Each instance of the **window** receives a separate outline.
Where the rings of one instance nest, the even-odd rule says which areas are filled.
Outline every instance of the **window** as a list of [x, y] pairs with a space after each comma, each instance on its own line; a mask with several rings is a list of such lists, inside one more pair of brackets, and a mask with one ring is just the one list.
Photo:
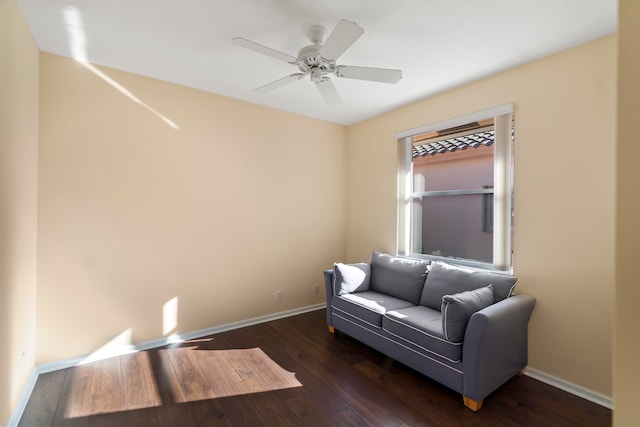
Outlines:
[[493, 269], [510, 271], [512, 267], [513, 135], [513, 105], [507, 105], [489, 110], [399, 133], [399, 159], [398, 252], [402, 255], [440, 259]]

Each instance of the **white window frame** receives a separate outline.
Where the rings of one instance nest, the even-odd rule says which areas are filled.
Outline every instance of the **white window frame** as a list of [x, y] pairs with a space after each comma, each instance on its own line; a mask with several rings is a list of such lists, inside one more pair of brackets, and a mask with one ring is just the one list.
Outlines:
[[443, 258], [448, 262], [466, 264], [501, 271], [512, 272], [512, 236], [513, 170], [512, 128], [514, 104], [505, 104], [496, 107], [415, 128], [399, 132], [395, 135], [398, 142], [398, 214], [397, 249], [398, 255], [416, 257], [439, 258], [411, 252], [412, 197], [413, 183], [413, 162], [412, 153], [414, 136], [424, 133], [446, 129], [492, 118], [494, 119], [494, 187], [493, 208], [494, 212], [493, 233], [493, 264], [450, 258]]

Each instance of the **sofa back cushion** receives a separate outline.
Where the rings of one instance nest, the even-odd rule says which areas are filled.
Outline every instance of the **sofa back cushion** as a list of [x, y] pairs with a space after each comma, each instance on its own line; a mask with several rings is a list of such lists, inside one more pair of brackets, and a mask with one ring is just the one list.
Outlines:
[[370, 282], [370, 265], [365, 263], [348, 264], [338, 263], [334, 263], [334, 281], [333, 286], [335, 295], [342, 295], [355, 292], [363, 292], [369, 290]]
[[413, 260], [405, 258], [397, 257], [373, 251], [371, 265], [371, 273], [370, 288], [371, 290], [405, 300], [417, 305], [419, 302], [425, 282], [429, 261], [425, 260]]
[[510, 296], [517, 282], [517, 278], [511, 275], [488, 271], [484, 271], [471, 268], [451, 265], [440, 261], [435, 261], [431, 263], [430, 269], [420, 300], [420, 304], [433, 309], [440, 310], [443, 296], [455, 294], [480, 288], [493, 284], [494, 302], [497, 302]]

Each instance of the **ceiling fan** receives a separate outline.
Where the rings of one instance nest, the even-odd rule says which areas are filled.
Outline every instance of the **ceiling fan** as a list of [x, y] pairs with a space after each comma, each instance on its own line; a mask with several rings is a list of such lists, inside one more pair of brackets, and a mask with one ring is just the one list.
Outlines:
[[295, 73], [254, 89], [255, 92], [262, 93], [270, 91], [301, 79], [308, 75], [316, 85], [326, 103], [334, 105], [342, 102], [333, 83], [329, 77], [330, 73], [340, 78], [356, 79], [387, 83], [397, 83], [402, 77], [402, 70], [342, 65], [337, 65], [336, 61], [365, 31], [356, 23], [341, 19], [335, 28], [327, 37], [327, 29], [319, 25], [313, 26], [308, 30], [307, 37], [313, 43], [299, 50], [297, 58], [241, 37], [231, 39], [235, 44], [254, 51], [289, 63], [298, 67], [300, 72]]

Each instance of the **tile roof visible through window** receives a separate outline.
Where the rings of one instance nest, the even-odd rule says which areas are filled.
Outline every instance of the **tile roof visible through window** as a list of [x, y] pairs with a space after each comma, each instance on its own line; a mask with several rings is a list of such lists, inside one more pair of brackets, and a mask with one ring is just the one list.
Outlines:
[[482, 146], [491, 146], [494, 142], [494, 130], [475, 133], [468, 135], [451, 138], [435, 142], [430, 142], [423, 144], [415, 144], [413, 147], [412, 157], [415, 158], [419, 156], [435, 155], [440, 153], [453, 152], [459, 149], [464, 151], [468, 148], [476, 148]]

